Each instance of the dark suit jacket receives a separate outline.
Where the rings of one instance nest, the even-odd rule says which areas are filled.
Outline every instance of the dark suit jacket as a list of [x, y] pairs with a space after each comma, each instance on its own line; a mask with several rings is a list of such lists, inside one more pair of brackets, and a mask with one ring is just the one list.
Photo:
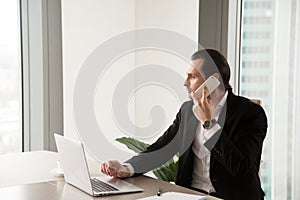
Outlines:
[[[258, 173], [261, 157], [263, 142], [266, 135], [267, 127], [267, 119], [264, 110], [258, 105], [253, 103], [248, 99], [234, 95], [230, 90], [227, 99], [227, 105], [223, 108], [218, 121], [222, 128], [211, 137], [204, 145], [211, 151], [210, 170], [210, 179], [219, 197], [230, 200], [256, 200], [263, 199], [264, 194], [262, 190]], [[193, 101], [188, 101], [182, 105], [173, 123], [164, 134], [143, 153], [126, 161], [133, 166], [138, 175], [157, 167], [154, 163], [162, 163], [170, 159], [175, 153], [179, 152], [180, 156], [176, 181], [176, 184], [190, 188], [192, 179], [192, 171], [198, 169], [193, 169], [194, 154], [192, 150], [192, 143], [196, 133], [198, 122], [192, 111]]]

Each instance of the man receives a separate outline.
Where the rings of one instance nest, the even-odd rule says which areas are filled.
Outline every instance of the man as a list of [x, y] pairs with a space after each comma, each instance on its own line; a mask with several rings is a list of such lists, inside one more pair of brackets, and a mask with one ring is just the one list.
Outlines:
[[[267, 129], [267, 119], [264, 110], [258, 105], [243, 97], [237, 96], [233, 94], [229, 83], [230, 75], [230, 68], [224, 56], [218, 51], [210, 49], [196, 51], [192, 57], [192, 65], [187, 72], [187, 77], [184, 84], [192, 101], [185, 102], [181, 107], [173, 123], [163, 135], [144, 152], [132, 158], [122, 165], [117, 161], [110, 161], [101, 165], [101, 171], [105, 174], [115, 177], [124, 178], [133, 175], [139, 175], [142, 170], [140, 166], [147, 166], [156, 160], [156, 156], [151, 156], [151, 152], [159, 151], [174, 141], [174, 153], [180, 152], [176, 184], [206, 193], [220, 198], [232, 200], [257, 200], [264, 199], [264, 193], [261, 188], [260, 180], [258, 174], [263, 143]], [[209, 95], [206, 87], [199, 95], [193, 92], [211, 75], [215, 76], [223, 83]], [[146, 155], [150, 152], [150, 156]]]

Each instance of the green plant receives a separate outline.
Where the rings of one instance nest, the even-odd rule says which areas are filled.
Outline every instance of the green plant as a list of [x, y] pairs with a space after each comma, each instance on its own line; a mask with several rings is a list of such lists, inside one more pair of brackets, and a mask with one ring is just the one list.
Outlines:
[[[174, 182], [176, 181], [176, 177], [178, 166], [178, 158], [177, 156], [173, 156], [175, 157], [160, 167], [154, 170], [153, 171], [154, 174], [158, 179], [170, 182]], [[140, 153], [146, 150], [146, 148], [150, 145], [143, 142], [137, 140], [133, 138], [127, 137], [121, 137], [123, 138], [118, 138], [115, 140], [127, 146], [127, 148], [128, 148], [136, 153]]]

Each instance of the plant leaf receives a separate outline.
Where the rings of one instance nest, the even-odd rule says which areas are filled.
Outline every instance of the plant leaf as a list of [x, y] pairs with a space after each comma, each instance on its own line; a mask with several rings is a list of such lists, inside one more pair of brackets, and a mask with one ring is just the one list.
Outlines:
[[128, 148], [137, 153], [140, 153], [146, 150], [146, 148], [150, 145], [143, 142], [137, 140], [133, 138], [127, 137], [121, 137], [123, 138], [118, 138], [115, 140], [127, 146]]
[[[178, 167], [178, 155], [175, 155], [174, 158], [169, 161], [163, 165], [161, 167], [154, 170], [153, 171], [154, 175], [159, 179], [165, 181], [171, 182], [175, 182], [176, 180], [177, 171]], [[127, 137], [121, 137], [123, 138], [118, 138], [115, 140], [127, 146], [128, 148], [137, 153], [140, 153], [146, 150], [146, 148], [150, 145], [143, 142], [137, 140], [133, 138]]]
[[153, 171], [154, 174], [158, 179], [170, 182], [174, 182], [176, 181], [176, 177], [177, 173], [178, 162], [174, 162], [174, 161], [172, 158], [170, 161], [165, 164], [161, 167]]

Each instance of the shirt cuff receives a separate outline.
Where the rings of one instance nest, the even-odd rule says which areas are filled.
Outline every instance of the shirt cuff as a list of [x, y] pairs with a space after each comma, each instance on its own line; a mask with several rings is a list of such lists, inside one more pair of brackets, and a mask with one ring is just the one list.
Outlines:
[[129, 163], [123, 163], [122, 165], [127, 167], [129, 169], [130, 177], [134, 175], [134, 170], [133, 166]]
[[220, 128], [221, 130], [221, 127], [217, 122], [214, 126], [209, 129], [208, 130], [204, 129], [204, 135], [206, 139], [206, 141], [210, 139]]

